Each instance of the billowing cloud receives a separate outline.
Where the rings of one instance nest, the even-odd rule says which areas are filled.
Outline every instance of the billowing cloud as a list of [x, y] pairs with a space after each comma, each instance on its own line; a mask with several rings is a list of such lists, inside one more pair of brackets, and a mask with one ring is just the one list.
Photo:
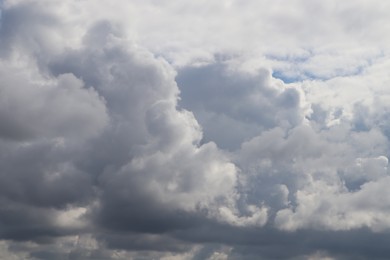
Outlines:
[[174, 3], [162, 3], [154, 1], [65, 1], [7, 0], [0, 3], [0, 258], [11, 259], [387, 259], [390, 255], [387, 244], [390, 239], [389, 204], [389, 111], [388, 38], [386, 33], [389, 4], [362, 0], [351, 3], [295, 1], [205, 1]]
[[214, 64], [180, 70], [176, 79], [181, 87], [180, 105], [194, 112], [197, 119], [203, 127], [205, 141], [215, 141], [221, 148], [234, 149], [239, 147], [241, 143], [255, 136], [262, 131], [282, 125], [288, 129], [303, 122], [305, 101], [300, 89], [285, 85], [282, 81], [274, 79], [266, 69], [260, 69], [255, 72], [246, 71], [226, 61]]

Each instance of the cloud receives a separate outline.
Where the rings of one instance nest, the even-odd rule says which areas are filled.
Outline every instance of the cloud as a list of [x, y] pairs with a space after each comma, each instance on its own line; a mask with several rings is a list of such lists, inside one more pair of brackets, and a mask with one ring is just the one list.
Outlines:
[[388, 187], [389, 129], [388, 55], [386, 29], [388, 4], [364, 0], [353, 3], [313, 3], [303, 0], [286, 3], [279, 1], [202, 1], [194, 3], [162, 3], [154, 1], [102, 1], [98, 4], [90, 1], [67, 1], [8, 0], [1, 3], [0, 38], [0, 257], [11, 259], [340, 259], [387, 259], [389, 255]]
[[205, 141], [215, 141], [220, 147], [230, 149], [237, 149], [243, 141], [248, 140], [264, 130], [273, 128], [279, 125], [286, 127], [293, 127], [303, 122], [305, 101], [300, 89], [285, 85], [280, 81], [274, 79], [266, 69], [260, 69], [254, 72], [246, 71], [239, 67], [235, 67], [234, 63], [229, 65], [229, 60], [199, 67], [190, 67], [180, 70], [176, 79], [180, 87], [181, 106], [194, 112], [195, 116], [203, 128]]

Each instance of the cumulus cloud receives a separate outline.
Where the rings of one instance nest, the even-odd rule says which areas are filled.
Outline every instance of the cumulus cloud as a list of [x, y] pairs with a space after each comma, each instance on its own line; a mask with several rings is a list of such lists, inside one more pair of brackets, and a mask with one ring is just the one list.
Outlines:
[[363, 0], [352, 3], [293, 1], [199, 1], [195, 3], [162, 3], [154, 1], [63, 1], [7, 0], [0, 4], [0, 257], [10, 259], [350, 259], [385, 259], [389, 257], [389, 205], [387, 187], [390, 181], [388, 168], [389, 144], [388, 38], [384, 32], [388, 23], [388, 4]]
[[241, 143], [248, 140], [263, 131], [281, 125], [286, 128], [290, 128], [300, 124], [304, 120], [305, 102], [301, 90], [292, 86], [286, 86], [282, 81], [272, 78], [269, 71], [263, 68], [255, 71], [247, 71], [228, 61], [197, 67], [190, 67], [180, 70], [177, 79], [181, 91], [180, 102], [181, 106], [194, 112], [195, 116], [203, 128], [205, 141], [215, 141], [220, 147], [232, 150], [239, 148]]

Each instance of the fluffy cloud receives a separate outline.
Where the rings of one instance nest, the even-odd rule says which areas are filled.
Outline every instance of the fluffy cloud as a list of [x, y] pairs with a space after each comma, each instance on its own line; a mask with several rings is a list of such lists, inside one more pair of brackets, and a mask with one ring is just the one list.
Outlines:
[[199, 1], [195, 3], [161, 3], [154, 1], [103, 1], [99, 4], [89, 1], [8, 0], [1, 3], [0, 36], [0, 257], [11, 259], [175, 259], [386, 259], [390, 254], [386, 243], [389, 239], [388, 163], [389, 143], [388, 38], [384, 33], [388, 20], [386, 3], [368, 1], [315, 3], [307, 1]]
[[203, 128], [206, 141], [215, 141], [221, 148], [234, 149], [239, 147], [241, 143], [255, 136], [261, 131], [281, 125], [286, 128], [290, 128], [300, 124], [303, 120], [305, 102], [302, 93], [299, 88], [287, 86], [282, 82], [271, 77], [270, 72], [264, 69], [260, 69], [254, 72], [247, 71], [226, 61], [218, 63], [199, 67], [191, 67], [180, 70], [177, 79], [181, 92], [181, 98], [180, 105], [194, 112]]

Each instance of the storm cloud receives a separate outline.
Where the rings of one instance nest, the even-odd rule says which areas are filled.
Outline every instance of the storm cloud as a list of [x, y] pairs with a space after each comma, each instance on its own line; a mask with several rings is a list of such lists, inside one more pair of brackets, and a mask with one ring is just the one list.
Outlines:
[[388, 163], [390, 129], [389, 54], [389, 5], [380, 1], [329, 2], [297, 1], [190, 1], [162, 3], [154, 1], [91, 1], [4, 0], [0, 4], [0, 259], [15, 259], [389, 259], [390, 200]]

